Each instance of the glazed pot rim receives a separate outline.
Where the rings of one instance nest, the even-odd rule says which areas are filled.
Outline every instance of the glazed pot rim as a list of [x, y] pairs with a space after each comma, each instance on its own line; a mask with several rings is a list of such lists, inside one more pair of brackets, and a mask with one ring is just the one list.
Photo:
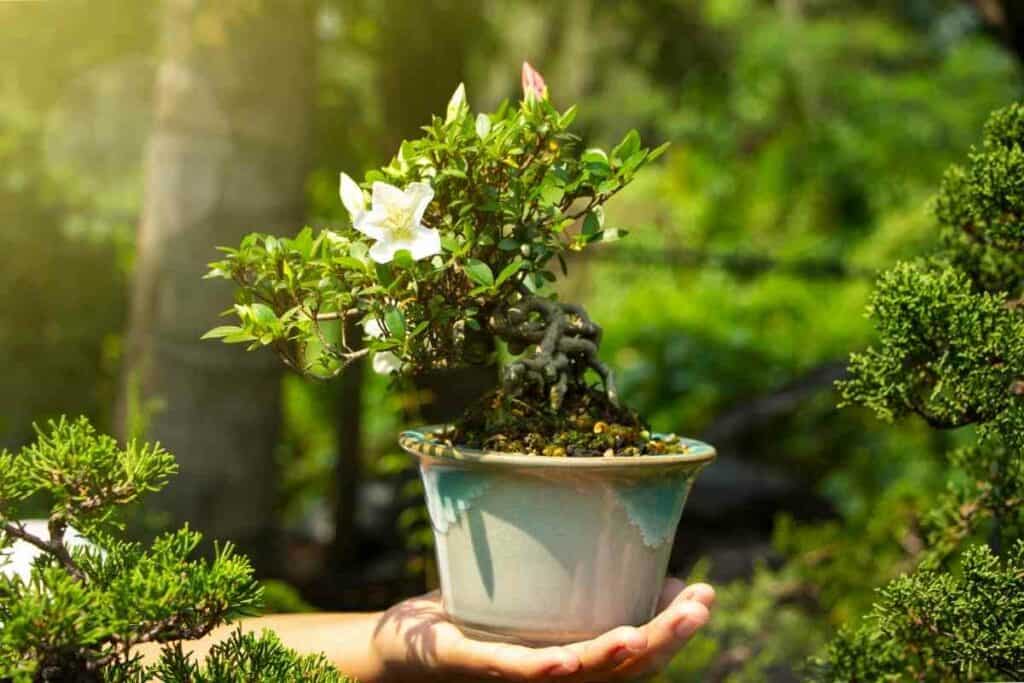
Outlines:
[[[706, 464], [711, 462], [717, 455], [715, 448], [708, 444], [694, 439], [679, 437], [680, 441], [690, 449], [686, 453], [607, 457], [557, 457], [483, 450], [460, 446], [449, 446], [431, 438], [432, 434], [444, 429], [449, 425], [429, 425], [401, 432], [398, 440], [400, 446], [408, 452], [420, 458], [440, 462], [460, 461], [467, 464], [472, 463], [536, 468], [573, 469], [636, 469], [656, 466]], [[655, 439], [663, 435], [655, 434]]]

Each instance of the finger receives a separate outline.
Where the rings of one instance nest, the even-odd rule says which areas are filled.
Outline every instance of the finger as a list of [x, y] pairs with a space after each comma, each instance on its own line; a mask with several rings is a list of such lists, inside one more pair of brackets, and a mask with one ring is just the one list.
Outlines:
[[647, 637], [640, 629], [630, 626], [622, 626], [614, 629], [594, 639], [567, 645], [566, 648], [575, 653], [581, 663], [581, 672], [609, 671], [628, 659], [645, 651], [647, 647]]
[[657, 604], [657, 611], [660, 612], [668, 607], [673, 601], [686, 588], [686, 584], [681, 580], [673, 577], [668, 577], [665, 582]]
[[709, 584], [703, 583], [695, 583], [685, 588], [678, 596], [684, 600], [687, 600], [699, 602], [709, 609], [714, 605], [716, 597], [715, 590]]
[[648, 640], [648, 646], [645, 652], [627, 665], [627, 671], [632, 674], [659, 669], [667, 663], [672, 657], [711, 617], [707, 605], [695, 600], [683, 600], [680, 595], [671, 606], [642, 628]]
[[569, 676], [580, 669], [580, 660], [576, 654], [563, 647], [529, 648], [524, 646], [502, 643], [478, 641], [463, 637], [453, 649], [451, 659], [446, 663], [462, 673], [471, 675], [496, 677], [517, 681], [527, 681], [540, 680], [546, 677]]

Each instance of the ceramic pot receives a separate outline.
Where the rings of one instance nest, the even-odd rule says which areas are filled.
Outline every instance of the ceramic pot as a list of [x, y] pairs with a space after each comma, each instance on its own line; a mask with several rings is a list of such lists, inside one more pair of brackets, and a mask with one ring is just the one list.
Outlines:
[[438, 426], [403, 432], [399, 440], [403, 449], [418, 458], [434, 534], [443, 603], [450, 618], [466, 632], [478, 637], [536, 645], [565, 643], [591, 638], [619, 625], [640, 625], [653, 617], [683, 506], [697, 473], [716, 457], [712, 446], [684, 438], [685, 454], [606, 458], [571, 458], [497, 453], [444, 445], [430, 438]]

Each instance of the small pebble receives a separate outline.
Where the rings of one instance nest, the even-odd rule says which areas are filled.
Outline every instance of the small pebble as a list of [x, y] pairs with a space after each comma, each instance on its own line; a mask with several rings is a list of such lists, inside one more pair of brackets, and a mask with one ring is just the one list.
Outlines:
[[608, 426], [604, 421], [599, 421], [594, 424], [593, 429], [594, 434], [600, 434], [606, 431]]
[[614, 457], [615, 453], [613, 449], [609, 448], [603, 453], [603, 457], [609, 458], [610, 457]]

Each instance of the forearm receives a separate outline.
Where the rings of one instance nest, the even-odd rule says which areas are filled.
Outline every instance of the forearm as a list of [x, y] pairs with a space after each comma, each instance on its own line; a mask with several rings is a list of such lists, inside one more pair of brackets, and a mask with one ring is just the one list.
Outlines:
[[[274, 615], [246, 619], [217, 629], [203, 639], [183, 643], [184, 649], [201, 660], [215, 644], [225, 639], [239, 627], [245, 632], [273, 631], [286, 646], [302, 654], [322, 654], [342, 672], [357, 679], [362, 683], [384, 683], [383, 667], [373, 641], [375, 629], [381, 617], [381, 613], [317, 613]], [[150, 662], [159, 655], [159, 648], [152, 645], [139, 649]]]

